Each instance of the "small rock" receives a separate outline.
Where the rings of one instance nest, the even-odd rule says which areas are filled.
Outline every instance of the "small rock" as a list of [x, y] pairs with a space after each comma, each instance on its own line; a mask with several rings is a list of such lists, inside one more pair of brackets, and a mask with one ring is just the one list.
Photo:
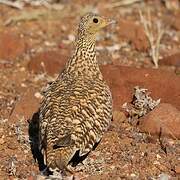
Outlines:
[[175, 172], [178, 174], [180, 174], [180, 165], [176, 165], [178, 166], [175, 166]]
[[33, 95], [37, 98], [40, 99], [44, 98], [43, 97], [40, 92], [37, 92]]
[[170, 176], [168, 174], [162, 173], [159, 175], [159, 180], [169, 180], [170, 178]]
[[163, 58], [163, 59], [160, 60], [159, 64], [162, 65], [171, 66], [180, 67], [180, 53], [176, 53], [176, 54], [171, 55]]
[[0, 139], [0, 143], [1, 145], [5, 143], [4, 136], [4, 134]]
[[23, 94], [25, 95], [22, 95], [21, 99], [17, 102], [13, 111], [10, 117], [10, 120], [16, 120], [23, 117], [26, 120], [30, 119], [34, 112], [35, 113], [38, 109], [40, 101], [41, 100], [37, 98], [33, 95], [36, 93], [36, 90], [32, 88], [30, 88]]
[[129, 175], [132, 176], [130, 177], [135, 178], [137, 175], [133, 173]]
[[106, 48], [110, 53], [114, 53], [115, 51], [119, 51], [121, 47], [120, 44], [115, 44], [111, 46], [106, 46]]
[[8, 143], [7, 147], [12, 150], [13, 150], [17, 149], [18, 145], [17, 147], [17, 143], [15, 143], [9, 142], [11, 143]]
[[145, 116], [139, 119], [139, 127], [142, 132], [146, 132], [155, 135], [159, 135], [161, 132], [161, 135], [166, 136], [177, 139], [180, 138], [180, 125], [179, 127], [180, 121], [180, 111], [170, 104], [164, 103], [163, 103], [158, 106], [152, 111]]
[[179, 9], [180, 5], [179, 4], [179, 0], [174, 0], [168, 1], [170, 0], [164, 0], [166, 8], [169, 10], [170, 10], [174, 11]]
[[57, 74], [55, 73], [60, 73], [64, 66], [68, 58], [63, 54], [57, 51], [48, 51], [46, 52], [41, 52], [34, 56], [30, 61], [28, 65], [28, 69], [33, 72], [36, 73], [48, 73], [50, 75]]
[[45, 180], [46, 178], [46, 177], [41, 175], [37, 175], [36, 178], [38, 180]]
[[161, 102], [166, 102], [171, 104], [180, 110], [180, 76], [177, 75], [173, 72], [168, 72], [167, 70], [157, 69], [139, 68], [131, 67], [127, 67], [111, 65], [106, 65], [100, 67], [104, 77], [111, 90], [112, 93], [114, 110], [123, 110], [122, 105], [126, 102], [131, 102], [132, 98], [133, 88], [138, 85], [138, 86], [143, 87], [149, 90], [153, 99], [161, 99]]
[[161, 159], [161, 157], [158, 153], [156, 156], [157, 160]]
[[8, 60], [12, 60], [21, 55], [26, 51], [26, 45], [25, 41], [16, 34], [14, 33], [16, 32], [0, 32], [0, 59]]
[[30, 176], [26, 178], [28, 179], [26, 180], [32, 180], [36, 179], [32, 176]]
[[74, 40], [75, 42], [75, 36], [73, 34], [69, 34], [68, 37], [69, 41], [73, 42]]

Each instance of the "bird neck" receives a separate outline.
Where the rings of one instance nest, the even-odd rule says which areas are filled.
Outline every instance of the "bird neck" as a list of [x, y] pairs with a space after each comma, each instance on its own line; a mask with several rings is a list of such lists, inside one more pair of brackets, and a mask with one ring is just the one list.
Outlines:
[[83, 36], [79, 36], [76, 41], [76, 46], [75, 51], [73, 55], [69, 60], [66, 65], [66, 72], [67, 72], [74, 75], [75, 76], [85, 75], [86, 76], [101, 76], [101, 72], [100, 71], [99, 66], [96, 59], [96, 51], [95, 49], [96, 39], [95, 35], [91, 35], [85, 36], [85, 35]]

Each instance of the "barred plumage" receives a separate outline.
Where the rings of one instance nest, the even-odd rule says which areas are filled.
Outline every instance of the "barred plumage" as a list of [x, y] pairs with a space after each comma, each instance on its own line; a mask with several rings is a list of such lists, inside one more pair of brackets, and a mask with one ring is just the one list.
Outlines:
[[95, 45], [96, 33], [102, 28], [112, 23], [112, 21], [94, 14], [89, 13], [82, 18], [79, 26], [78, 35], [76, 41], [76, 48], [74, 53], [67, 63], [64, 70], [50, 86], [45, 93], [45, 96], [41, 105], [40, 112], [40, 137], [41, 147], [44, 151], [44, 156], [48, 167], [62, 169], [66, 168], [69, 162], [78, 150], [80, 156], [84, 155], [91, 151], [95, 143], [99, 142], [103, 134], [107, 129], [112, 118], [112, 100], [111, 93], [103, 78], [96, 60]]

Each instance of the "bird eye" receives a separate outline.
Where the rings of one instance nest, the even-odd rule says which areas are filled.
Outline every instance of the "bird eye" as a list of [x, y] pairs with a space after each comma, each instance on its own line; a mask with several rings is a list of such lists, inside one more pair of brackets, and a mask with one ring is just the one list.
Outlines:
[[94, 23], [98, 23], [98, 19], [96, 18], [94, 18], [93, 21]]

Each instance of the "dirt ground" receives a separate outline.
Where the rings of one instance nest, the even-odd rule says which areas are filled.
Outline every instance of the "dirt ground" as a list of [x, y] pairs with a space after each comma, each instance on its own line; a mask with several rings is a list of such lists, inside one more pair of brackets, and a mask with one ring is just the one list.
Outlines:
[[[117, 20], [117, 24], [102, 31], [97, 38], [97, 57], [105, 79], [109, 85], [113, 94], [114, 112], [114, 117], [109, 129], [104, 135], [102, 140], [95, 150], [91, 152], [84, 161], [74, 168], [75, 172], [73, 176], [63, 177], [66, 179], [81, 179], [96, 180], [105, 179], [109, 180], [130, 179], [159, 179], [163, 180], [180, 178], [180, 75], [180, 2], [176, 0], [169, 1], [151, 0], [140, 1], [122, 6], [112, 7], [114, 1], [99, 0], [84, 1], [86, 0], [61, 1], [57, 4], [51, 4], [51, 7], [30, 5], [26, 5], [21, 9], [14, 8], [6, 5], [0, 4], [0, 162], [0, 179], [4, 180], [9, 179], [45, 179], [40, 173], [38, 164], [33, 157], [30, 144], [30, 122], [33, 115], [38, 109], [42, 96], [42, 91], [46, 84], [54, 80], [63, 67], [73, 49], [73, 44], [80, 16], [87, 12], [92, 11]], [[132, 100], [134, 86], [138, 86], [149, 89], [154, 100], [161, 99], [162, 107], [155, 111], [153, 110], [145, 116], [136, 120], [129, 120], [125, 111], [122, 107], [124, 103], [133, 101]], [[159, 22], [164, 31], [159, 48], [159, 66], [156, 70], [150, 55], [151, 46], [147, 37], [139, 15], [140, 9], [146, 17], [148, 10], [154, 26]], [[160, 136], [160, 129], [163, 128], [162, 136]], [[152, 28], [156, 36], [156, 29]], [[159, 123], [160, 119], [164, 122]]]

